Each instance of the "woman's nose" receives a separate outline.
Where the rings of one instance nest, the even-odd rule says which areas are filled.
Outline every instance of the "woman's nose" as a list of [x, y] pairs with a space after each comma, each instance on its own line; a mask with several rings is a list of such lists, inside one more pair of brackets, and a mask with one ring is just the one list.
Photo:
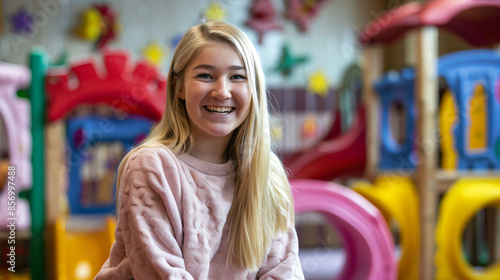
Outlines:
[[224, 80], [226, 79], [218, 79], [215, 84], [214, 82], [214, 87], [212, 91], [211, 96], [218, 99], [223, 100], [231, 98], [230, 87], [230, 86], [227, 81]]

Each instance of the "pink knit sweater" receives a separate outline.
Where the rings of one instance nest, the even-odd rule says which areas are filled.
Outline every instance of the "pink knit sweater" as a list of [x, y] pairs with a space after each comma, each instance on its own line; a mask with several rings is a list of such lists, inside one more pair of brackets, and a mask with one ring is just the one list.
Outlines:
[[115, 234], [116, 240], [111, 249], [110, 256], [95, 279], [102, 280], [134, 279], [139, 280], [173, 279], [217, 279], [304, 279], [298, 255], [298, 242], [295, 229], [291, 227], [284, 233], [277, 235], [259, 271], [244, 270], [232, 265], [226, 265], [229, 233], [226, 218], [232, 203], [235, 180], [232, 161], [222, 164], [216, 164], [205, 162], [185, 154], [177, 156], [165, 147], [140, 149], [132, 154], [126, 164], [122, 174], [119, 198], [119, 216]]

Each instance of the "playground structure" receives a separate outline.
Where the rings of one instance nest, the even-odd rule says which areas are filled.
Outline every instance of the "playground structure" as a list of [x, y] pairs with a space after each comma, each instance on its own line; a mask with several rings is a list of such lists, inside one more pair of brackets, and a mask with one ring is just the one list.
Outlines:
[[166, 83], [164, 78], [158, 74], [157, 69], [145, 62], [139, 62], [133, 67], [129, 63], [129, 53], [117, 50], [108, 50], [103, 53], [104, 69], [100, 69], [92, 59], [81, 60], [73, 63], [70, 68], [49, 67], [47, 55], [42, 50], [34, 50], [29, 58], [33, 78], [30, 90], [30, 99], [32, 106], [33, 134], [33, 154], [33, 169], [39, 171], [33, 173], [34, 184], [31, 191], [32, 233], [30, 249], [31, 267], [31, 279], [93, 279], [107, 257], [114, 238], [114, 218], [103, 218], [114, 213], [116, 191], [114, 184], [115, 170], [123, 153], [142, 140], [148, 132], [153, 122], [160, 118], [166, 101], [165, 91]]
[[[379, 105], [376, 88], [371, 87], [381, 75], [381, 44], [388, 44], [403, 36], [408, 31], [414, 29], [417, 37], [414, 87], [416, 110], [415, 118], [409, 121], [416, 122], [415, 138], [412, 149], [417, 156], [414, 169], [410, 167], [403, 167], [404, 171], [392, 169], [393, 173], [403, 173], [413, 177], [419, 194], [420, 244], [420, 279], [448, 279], [457, 277], [461, 279], [495, 279], [499, 277], [496, 267], [487, 272], [480, 272], [465, 264], [459, 249], [453, 253], [446, 252], [446, 258], [436, 256], [434, 251], [435, 239], [435, 221], [438, 216], [438, 227], [443, 231], [443, 226], [456, 216], [448, 211], [451, 203], [468, 204], [471, 198], [456, 196], [454, 188], [471, 188], [490, 177], [493, 183], [483, 184], [485, 192], [492, 193], [499, 187], [498, 163], [500, 159], [498, 151], [500, 119], [497, 112], [500, 101], [498, 97], [498, 53], [490, 50], [477, 50], [451, 54], [438, 59], [438, 28], [448, 31], [476, 46], [486, 46], [500, 42], [500, 35], [492, 28], [500, 23], [500, 5], [498, 1], [474, 0], [436, 0], [422, 4], [415, 2], [403, 5], [377, 19], [367, 26], [360, 36], [360, 42], [364, 47], [364, 96], [367, 106], [367, 178], [374, 179], [378, 173], [379, 153], [378, 127]], [[444, 77], [449, 87], [442, 100], [439, 129], [437, 125], [439, 92], [438, 87], [438, 77]], [[456, 241], [441, 237], [447, 234], [440, 232], [437, 241], [438, 253], [450, 246], [460, 246]], [[438, 135], [442, 135], [441, 139], [443, 171], [438, 166]], [[462, 234], [466, 222], [474, 213], [461, 215], [465, 219], [455, 234]], [[441, 193], [445, 196], [438, 215], [438, 197]], [[463, 266], [449, 265], [458, 262], [457, 258]], [[437, 264], [437, 275], [434, 264], [435, 256]], [[464, 181], [463, 177], [475, 178]]]
[[[437, 0], [422, 4], [413, 2], [399, 7], [371, 23], [360, 36], [360, 42], [364, 47], [363, 62], [363, 97], [366, 107], [366, 160], [365, 177], [375, 184], [354, 182], [353, 187], [378, 208], [388, 220], [394, 219], [399, 223], [403, 250], [399, 265], [399, 279], [434, 279], [436, 274], [439, 279], [495, 279], [499, 277], [497, 265], [482, 272], [467, 264], [458, 248], [460, 243], [454, 238], [450, 255], [450, 239], [444, 237], [449, 226], [442, 226], [455, 216], [447, 210], [454, 203], [468, 203], [465, 197], [446, 191], [468, 183], [470, 189], [479, 184], [485, 192], [491, 194], [496, 192], [500, 182], [498, 173], [500, 158], [500, 118], [499, 114], [500, 98], [498, 52], [490, 50], [470, 50], [446, 55], [437, 59], [437, 28], [446, 29], [474, 45], [486, 45], [500, 42], [500, 36], [494, 33], [492, 26], [496, 26], [500, 17], [500, 5], [498, 1]], [[342, 137], [325, 139], [312, 148], [284, 159], [293, 179], [313, 179], [330, 180], [344, 175], [336, 169], [350, 164], [348, 160], [335, 154], [339, 145], [326, 146]], [[381, 75], [382, 64], [380, 44], [392, 43], [407, 31], [418, 28], [417, 59], [415, 67]], [[482, 203], [466, 215], [456, 234], [461, 237], [467, 221], [480, 209], [497, 205], [494, 201], [488, 200], [490, 204]], [[434, 252], [435, 237], [434, 224], [437, 217], [438, 197], [444, 193], [444, 201], [453, 201], [442, 205], [438, 222], [440, 229], [437, 239], [438, 251]], [[439, 102], [438, 77], [444, 78], [448, 86]], [[405, 205], [397, 205], [393, 200], [405, 201]], [[491, 178], [489, 184], [480, 184], [486, 178]], [[437, 147], [441, 147], [441, 163], [439, 167], [439, 151]], [[434, 262], [435, 257], [438, 271], [435, 275]], [[410, 235], [410, 231], [419, 231], [417, 235]], [[469, 176], [476, 179], [461, 179]], [[496, 255], [500, 251], [496, 245]]]

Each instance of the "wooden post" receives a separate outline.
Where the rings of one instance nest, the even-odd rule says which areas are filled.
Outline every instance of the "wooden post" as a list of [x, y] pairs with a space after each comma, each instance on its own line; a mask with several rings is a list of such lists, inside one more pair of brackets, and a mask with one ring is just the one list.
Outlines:
[[56, 279], [56, 262], [54, 248], [56, 243], [54, 230], [56, 225], [56, 220], [66, 213], [61, 208], [61, 201], [66, 198], [66, 188], [67, 182], [66, 177], [68, 173], [65, 161], [65, 124], [63, 120], [59, 120], [45, 125], [45, 146], [44, 150], [45, 154], [45, 185], [45, 208], [46, 212], [45, 219], [45, 244], [47, 249], [45, 255], [47, 279]]
[[382, 50], [380, 46], [369, 46], [363, 50], [361, 65], [363, 76], [363, 101], [366, 107], [366, 139], [367, 155], [365, 171], [365, 178], [371, 181], [375, 179], [379, 154], [380, 141], [379, 128], [379, 100], [373, 88], [373, 83], [382, 75]]
[[421, 238], [420, 257], [420, 279], [425, 280], [434, 279], [435, 273], [434, 257], [435, 255], [435, 222], [437, 210], [437, 183], [434, 177], [438, 158], [438, 139], [437, 114], [438, 92], [437, 68], [438, 48], [438, 31], [435, 26], [424, 27], [417, 31], [417, 39], [416, 82], [415, 86], [416, 92], [416, 103], [418, 110], [416, 123], [417, 131], [417, 141], [418, 163], [416, 169], [416, 185], [419, 193], [420, 207], [420, 234]]

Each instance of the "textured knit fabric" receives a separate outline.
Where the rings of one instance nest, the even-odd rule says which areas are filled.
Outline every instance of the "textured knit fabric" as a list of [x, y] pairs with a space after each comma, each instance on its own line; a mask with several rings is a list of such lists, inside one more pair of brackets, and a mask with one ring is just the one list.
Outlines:
[[276, 236], [261, 268], [257, 271], [244, 270], [226, 263], [229, 234], [226, 218], [232, 203], [235, 183], [234, 163], [216, 164], [202, 161], [186, 154], [176, 156], [164, 146], [155, 148], [142, 148], [132, 154], [127, 161], [122, 174], [119, 192], [119, 213], [115, 235], [116, 240], [111, 249], [110, 256], [95, 279], [100, 280], [113, 280], [126, 279], [145, 280], [168, 279], [215, 279], [304, 279], [298, 256], [298, 242], [295, 229], [291, 226], [287, 231]]

